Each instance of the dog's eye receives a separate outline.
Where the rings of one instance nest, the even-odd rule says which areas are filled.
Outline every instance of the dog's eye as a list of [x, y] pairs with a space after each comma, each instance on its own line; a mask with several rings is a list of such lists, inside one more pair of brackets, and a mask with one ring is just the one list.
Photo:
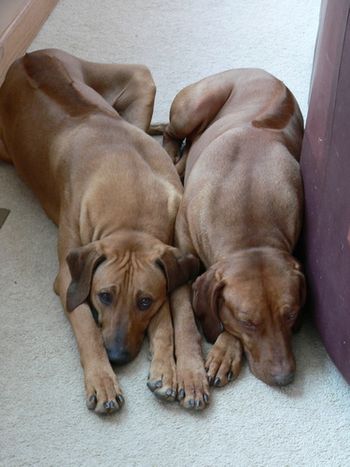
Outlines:
[[295, 312], [290, 312], [285, 315], [286, 320], [290, 322], [294, 321], [297, 317], [297, 313]]
[[287, 322], [294, 322], [297, 317], [298, 313], [297, 311], [292, 309], [288, 306], [285, 306], [283, 309], [284, 317]]
[[142, 297], [137, 300], [137, 305], [139, 309], [143, 311], [149, 309], [153, 302], [153, 300], [149, 297]]
[[100, 292], [98, 295], [99, 299], [103, 305], [104, 305], [108, 306], [112, 304], [113, 298], [112, 294], [108, 292]]

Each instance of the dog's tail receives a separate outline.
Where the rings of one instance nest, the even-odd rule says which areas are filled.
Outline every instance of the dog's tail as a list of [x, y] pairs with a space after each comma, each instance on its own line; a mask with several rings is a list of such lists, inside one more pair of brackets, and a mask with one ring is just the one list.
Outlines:
[[152, 136], [156, 136], [163, 135], [166, 127], [168, 125], [165, 123], [153, 123], [155, 124], [151, 124], [147, 132], [147, 134], [151, 135]]

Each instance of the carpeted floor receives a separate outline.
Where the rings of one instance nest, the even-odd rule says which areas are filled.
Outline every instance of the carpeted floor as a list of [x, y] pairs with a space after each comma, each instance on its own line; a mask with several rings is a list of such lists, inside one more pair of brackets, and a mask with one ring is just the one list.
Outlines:
[[[284, 389], [273, 389], [254, 378], [246, 367], [237, 381], [223, 389], [214, 391], [210, 408], [202, 413], [186, 413], [175, 404], [169, 405], [157, 401], [146, 387], [148, 366], [146, 346], [135, 361], [117, 372], [126, 397], [126, 404], [122, 412], [111, 418], [101, 418], [84, 408], [82, 373], [74, 338], [52, 288], [57, 266], [56, 253], [56, 228], [45, 216], [35, 199], [19, 180], [11, 167], [0, 163], [0, 206], [11, 208], [11, 213], [0, 232], [0, 286], [1, 290], [0, 361], [0, 467], [25, 466], [254, 466], [348, 466], [350, 462], [350, 390], [327, 356], [311, 324], [307, 324], [294, 340], [298, 367], [295, 383]], [[187, 2], [176, 0], [88, 0], [83, 1], [61, 0], [31, 48], [58, 47], [94, 61], [144, 63], [151, 67], [158, 89], [154, 120], [166, 120], [171, 99], [181, 87], [207, 75], [234, 67], [261, 66], [284, 80], [297, 97], [305, 115], [315, 39], [318, 22], [319, 0], [191, 0]]]

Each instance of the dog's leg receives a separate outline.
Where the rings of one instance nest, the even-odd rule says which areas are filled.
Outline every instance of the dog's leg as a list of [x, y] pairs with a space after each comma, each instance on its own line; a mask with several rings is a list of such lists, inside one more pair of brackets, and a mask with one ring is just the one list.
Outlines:
[[94, 89], [106, 100], [110, 103], [125, 120], [141, 129], [145, 131], [149, 129], [153, 111], [156, 88], [152, 75], [148, 68], [142, 65], [125, 65], [103, 64], [96, 64], [88, 62], [81, 62], [86, 83]]
[[105, 64], [89, 62], [78, 58], [60, 50], [50, 49], [43, 52], [49, 56], [53, 57], [60, 61], [72, 79], [83, 82], [92, 88], [99, 94], [127, 121], [145, 131], [149, 130], [150, 122], [152, 117], [156, 88], [151, 74], [148, 68], [143, 65], [117, 64]]
[[174, 345], [173, 328], [168, 301], [166, 301], [159, 312], [155, 315], [150, 324], [148, 329], [148, 333], [150, 344], [151, 360], [152, 358], [147, 386], [159, 398], [169, 401], [175, 400], [177, 387], [176, 376], [176, 370], [174, 356]]
[[137, 69], [133, 70], [132, 76], [125, 90], [124, 94], [117, 97], [113, 104], [113, 106], [121, 115], [124, 119], [143, 130], [147, 131], [150, 126], [153, 113], [154, 103], [156, 91], [156, 87], [151, 74], [147, 67], [141, 66], [137, 66]]
[[104, 345], [101, 333], [92, 316], [89, 306], [83, 303], [70, 313], [66, 311], [66, 296], [68, 287], [71, 281], [71, 277], [69, 269], [65, 259], [70, 249], [74, 247], [79, 246], [77, 242], [67, 241], [67, 235], [65, 238], [60, 226], [59, 235], [59, 259], [60, 263], [59, 272], [54, 285], [56, 291], [59, 295], [75, 335], [79, 350], [81, 363], [83, 368], [86, 393], [86, 403], [88, 408], [98, 413], [112, 413], [118, 410], [122, 406], [124, 399], [114, 372], [110, 364]]
[[208, 377], [209, 384], [219, 387], [226, 385], [229, 382], [234, 380], [238, 375], [240, 371], [242, 358], [242, 347], [239, 340], [225, 331], [219, 335], [215, 343], [208, 354], [205, 365]]
[[169, 123], [165, 128], [163, 138], [163, 146], [175, 162], [179, 156], [179, 150], [183, 141], [186, 137], [186, 147], [188, 148], [192, 141], [197, 135], [201, 134], [211, 121], [217, 114], [228, 98], [232, 90], [232, 86], [229, 80], [222, 74], [210, 77], [188, 86], [180, 91], [173, 100], [170, 111], [170, 118]]
[[[88, 304], [82, 304], [73, 311], [67, 314], [75, 335], [79, 350], [81, 363], [84, 371], [84, 377], [86, 393], [86, 403], [88, 408], [98, 413], [112, 413], [119, 409], [122, 405], [124, 400], [115, 374], [109, 362], [107, 354], [103, 343], [102, 336], [93, 318], [90, 310]], [[65, 308], [66, 294], [71, 278], [68, 266], [61, 264], [56, 286], [63, 305]]]
[[183, 408], [201, 410], [209, 403], [209, 386], [204, 366], [201, 347], [201, 338], [196, 325], [191, 303], [191, 290], [190, 286], [186, 285], [175, 290], [171, 296], [171, 304], [175, 333], [175, 349], [178, 385], [178, 399]]
[[[191, 286], [185, 285], [172, 292], [171, 297], [171, 310], [173, 318], [175, 337], [175, 350], [178, 386], [178, 399], [183, 407], [189, 409], [202, 409], [209, 403], [209, 385], [204, 366], [201, 344], [201, 337], [196, 324], [194, 314], [191, 303]], [[175, 244], [179, 247], [181, 251], [196, 254], [189, 235], [187, 221], [183, 212], [180, 207], [176, 221], [175, 236]]]

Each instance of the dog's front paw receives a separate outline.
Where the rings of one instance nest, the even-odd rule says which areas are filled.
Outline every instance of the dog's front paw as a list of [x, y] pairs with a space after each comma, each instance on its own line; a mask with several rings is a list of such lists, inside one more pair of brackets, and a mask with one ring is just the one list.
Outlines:
[[124, 402], [123, 396], [118, 384], [116, 376], [112, 368], [97, 367], [85, 371], [86, 404], [89, 409], [94, 411], [99, 414], [111, 414], [119, 410], [122, 406]]
[[240, 341], [226, 332], [222, 332], [219, 336], [208, 354], [205, 365], [208, 377], [209, 384], [217, 387], [221, 387], [234, 380], [238, 375], [240, 371], [242, 358], [242, 347]]
[[202, 358], [199, 355], [198, 358], [194, 357], [189, 357], [185, 359], [179, 359], [177, 363], [178, 391], [178, 399], [180, 403], [184, 408], [192, 410], [201, 410], [205, 408], [209, 402], [209, 385]]
[[176, 377], [176, 370], [174, 358], [172, 356], [164, 357], [156, 357], [152, 359], [147, 385], [149, 389], [153, 392], [155, 396], [161, 399], [168, 401], [174, 401], [176, 397], [176, 390], [177, 386]]

